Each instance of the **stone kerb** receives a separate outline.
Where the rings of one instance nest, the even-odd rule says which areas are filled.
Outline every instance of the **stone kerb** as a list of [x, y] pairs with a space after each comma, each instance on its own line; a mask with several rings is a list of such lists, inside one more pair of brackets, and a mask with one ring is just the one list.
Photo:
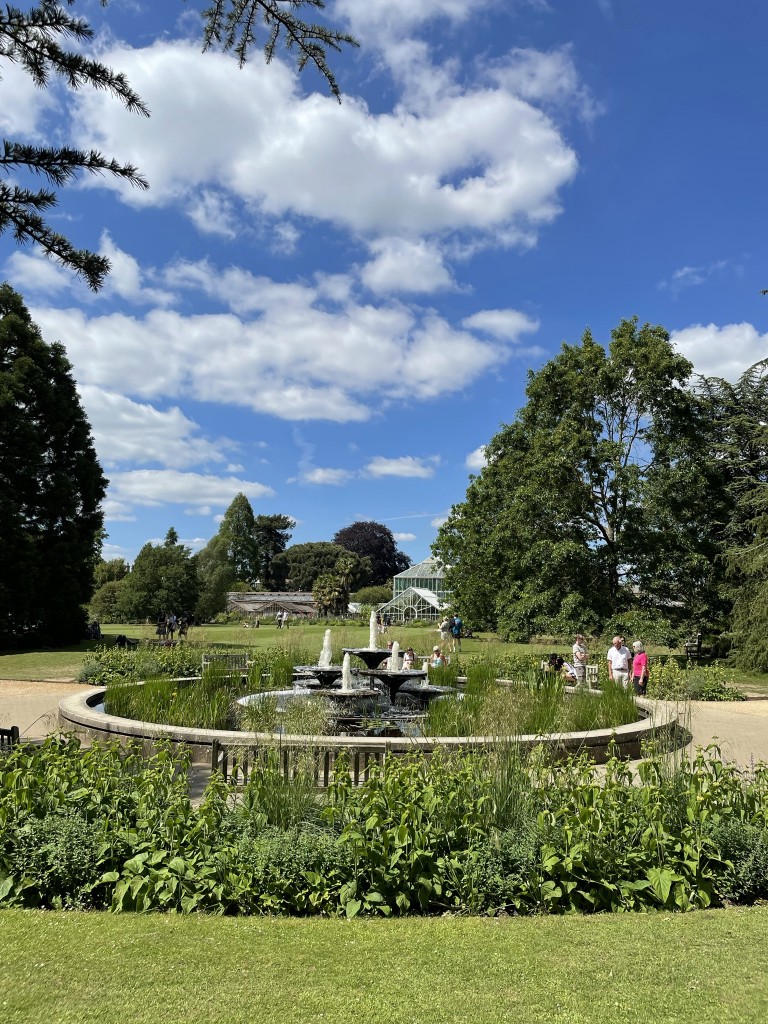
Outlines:
[[86, 742], [116, 740], [125, 744], [139, 742], [148, 752], [160, 741], [169, 740], [188, 749], [193, 763], [210, 763], [214, 742], [225, 748], [251, 750], [258, 747], [309, 748], [335, 753], [339, 751], [357, 751], [364, 756], [418, 751], [484, 749], [513, 742], [523, 751], [545, 744], [551, 746], [560, 757], [587, 752], [596, 763], [604, 763], [611, 745], [617, 755], [627, 759], [640, 758], [644, 741], [664, 735], [673, 730], [678, 716], [672, 706], [636, 697], [635, 702], [641, 717], [636, 721], [625, 725], [591, 731], [508, 737], [417, 737], [413, 738], [318, 736], [247, 732], [231, 730], [198, 729], [145, 722], [108, 715], [94, 708], [104, 700], [105, 688], [98, 688], [62, 699], [58, 707], [61, 731], [74, 734]]

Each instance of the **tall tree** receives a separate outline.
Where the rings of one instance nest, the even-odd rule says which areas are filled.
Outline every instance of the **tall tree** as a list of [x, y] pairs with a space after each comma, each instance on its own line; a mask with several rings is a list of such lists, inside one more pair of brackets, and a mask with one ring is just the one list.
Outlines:
[[455, 507], [439, 535], [434, 551], [448, 567], [447, 586], [459, 596], [467, 618], [481, 625], [499, 626], [511, 635], [596, 628], [611, 615], [639, 605], [659, 609], [682, 604], [679, 615], [690, 615], [691, 592], [708, 582], [717, 548], [708, 536], [712, 513], [705, 498], [693, 500], [690, 485], [702, 450], [701, 406], [687, 385], [692, 365], [672, 348], [666, 330], [631, 319], [619, 322], [606, 351], [586, 330], [580, 345], [563, 345], [560, 354], [528, 378], [527, 402], [510, 425], [503, 427], [486, 448], [488, 466], [471, 482], [465, 503]]
[[275, 590], [273, 577], [272, 564], [276, 556], [285, 550], [296, 523], [291, 517], [281, 514], [255, 516], [253, 534], [258, 553], [257, 555], [259, 566], [258, 577], [264, 590]]
[[[110, 266], [106, 257], [76, 247], [46, 221], [44, 215], [58, 204], [56, 189], [66, 186], [81, 172], [108, 173], [144, 190], [149, 185], [133, 165], [116, 161], [93, 150], [87, 152], [65, 145], [39, 145], [3, 140], [0, 167], [10, 176], [10, 183], [0, 182], [0, 234], [10, 229], [18, 243], [37, 243], [44, 252], [82, 277], [94, 291], [101, 286]], [[0, 59], [20, 66], [41, 89], [47, 87], [53, 75], [62, 78], [73, 91], [87, 85], [108, 91], [130, 111], [149, 116], [149, 110], [122, 74], [82, 54], [82, 46], [93, 38], [93, 30], [85, 19], [69, 14], [58, 0], [40, 0], [25, 12], [11, 6], [0, 7]], [[258, 26], [263, 26], [263, 55], [269, 64], [280, 44], [295, 55], [299, 70], [312, 64], [325, 79], [332, 93], [339, 98], [339, 88], [327, 61], [327, 50], [340, 51], [343, 44], [357, 45], [353, 37], [324, 25], [304, 21], [298, 14], [303, 9], [323, 10], [324, 0], [216, 0], [202, 13], [204, 49], [218, 48], [235, 53], [242, 67], [258, 38]], [[27, 186], [29, 176], [45, 179], [50, 187], [39, 189]], [[79, 47], [68, 51], [62, 43], [73, 38]], [[65, 0], [69, 8], [75, 0]]]
[[153, 620], [162, 614], [191, 612], [197, 603], [199, 588], [196, 567], [188, 547], [180, 544], [154, 544], [146, 543], [137, 556], [130, 573], [122, 582], [118, 606], [123, 617], [127, 619], [142, 619], [147, 617]]
[[238, 579], [254, 584], [259, 579], [260, 565], [259, 550], [255, 535], [255, 519], [252, 507], [246, 495], [242, 493], [238, 493], [227, 509], [219, 528], [219, 534], [224, 541], [228, 560], [232, 566]]
[[91, 596], [103, 525], [101, 505], [106, 486], [63, 346], [44, 342], [20, 296], [6, 284], [0, 286], [0, 631], [18, 634], [34, 630], [55, 642], [78, 639], [86, 622], [83, 606]]
[[327, 542], [310, 542], [289, 547], [275, 558], [273, 564], [276, 589], [310, 592], [319, 576], [324, 573], [334, 573], [341, 557], [351, 556], [350, 569], [350, 587], [355, 588], [362, 585], [370, 576], [371, 568], [369, 559], [348, 552], [338, 545]]
[[411, 565], [411, 559], [404, 553], [398, 550], [393, 534], [385, 525], [372, 521], [359, 521], [339, 530], [333, 537], [333, 543], [370, 560], [372, 568], [370, 580], [366, 581], [368, 585], [379, 585], [391, 580], [394, 575], [403, 571]]

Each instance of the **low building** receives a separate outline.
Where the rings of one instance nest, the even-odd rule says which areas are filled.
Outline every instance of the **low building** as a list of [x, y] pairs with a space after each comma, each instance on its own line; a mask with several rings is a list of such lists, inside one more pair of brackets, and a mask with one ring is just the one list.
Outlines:
[[395, 576], [393, 582], [393, 599], [377, 609], [382, 616], [386, 615], [394, 622], [405, 622], [413, 619], [436, 620], [442, 617], [449, 605], [449, 595], [445, 588], [445, 573], [442, 565], [436, 558], [428, 558]]
[[264, 617], [273, 616], [280, 612], [286, 612], [293, 617], [309, 618], [318, 616], [312, 593], [306, 592], [228, 592], [227, 597], [227, 610], [240, 612], [245, 615], [256, 617]]

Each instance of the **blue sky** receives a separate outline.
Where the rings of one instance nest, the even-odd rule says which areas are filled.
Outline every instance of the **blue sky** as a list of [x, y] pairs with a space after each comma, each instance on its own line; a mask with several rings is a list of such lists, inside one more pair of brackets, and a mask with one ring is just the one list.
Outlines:
[[201, 53], [195, 4], [83, 0], [74, 5], [96, 28], [95, 52], [125, 74], [153, 111], [150, 120], [126, 113], [115, 99], [98, 92], [36, 91], [15, 67], [2, 67], [0, 134], [16, 139], [68, 141], [137, 164], [152, 185], [146, 194], [101, 177], [64, 191], [53, 221], [78, 245], [102, 251], [114, 262], [109, 284], [95, 297], [67, 271], [0, 235], [0, 275], [22, 293], [46, 339], [65, 343], [109, 482], [105, 556], [133, 558], [144, 541], [161, 539], [171, 524], [194, 550], [210, 539], [234, 494], [245, 491], [257, 513], [284, 512], [297, 520], [292, 543], [327, 539], [355, 519], [384, 521], [414, 561], [427, 556], [438, 526], [482, 464], [482, 447], [523, 402], [526, 376], [589, 327], [602, 342], [622, 316], [663, 324], [698, 372], [734, 378], [768, 351], [768, 288], [766, 150], [768, 6], [734, 0], [350, 0], [328, 2], [329, 19], [357, 34], [361, 47], [331, 61], [345, 97], [338, 105], [313, 71], [298, 75], [282, 58], [266, 67], [256, 54], [243, 71], [228, 56]]

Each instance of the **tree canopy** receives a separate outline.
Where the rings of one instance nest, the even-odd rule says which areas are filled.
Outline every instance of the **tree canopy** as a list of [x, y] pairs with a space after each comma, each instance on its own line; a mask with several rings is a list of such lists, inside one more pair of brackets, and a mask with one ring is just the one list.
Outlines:
[[102, 473], [63, 346], [44, 342], [20, 296], [6, 284], [0, 286], [0, 630], [17, 636], [33, 631], [54, 642], [72, 641], [81, 637], [85, 619], [82, 605], [90, 599], [104, 520], [100, 505], [108, 483]]
[[666, 330], [632, 319], [619, 322], [606, 349], [586, 331], [579, 345], [564, 344], [560, 353], [539, 371], [529, 373], [526, 404], [511, 423], [503, 427], [486, 448], [487, 466], [470, 484], [465, 502], [455, 507], [439, 534], [434, 551], [448, 567], [447, 586], [457, 595], [467, 620], [523, 638], [533, 634], [597, 629], [613, 614], [640, 607], [669, 615], [675, 609], [679, 620], [711, 614], [718, 588], [718, 521], [726, 506], [712, 460], [706, 458], [705, 406], [688, 385], [692, 367], [671, 345]]
[[353, 590], [369, 578], [371, 570], [370, 561], [346, 550], [338, 545], [327, 542], [309, 542], [304, 544], [292, 545], [274, 559], [273, 565], [275, 588], [279, 590], [312, 591], [318, 577], [325, 573], [335, 573], [341, 559], [349, 557], [348, 570], [350, 577], [349, 588]]
[[369, 585], [381, 585], [410, 566], [411, 560], [406, 554], [398, 550], [392, 532], [385, 525], [372, 521], [359, 521], [339, 530], [333, 537], [333, 543], [370, 560], [372, 566], [370, 579], [365, 582]]
[[[85, 249], [78, 249], [44, 218], [58, 203], [57, 189], [67, 186], [81, 172], [113, 175], [143, 190], [150, 186], [136, 167], [92, 150], [87, 152], [67, 145], [36, 145], [3, 139], [0, 154], [0, 167], [8, 179], [0, 182], [0, 233], [10, 230], [18, 244], [33, 242], [60, 264], [75, 271], [94, 291], [100, 288], [109, 269], [108, 258]], [[0, 7], [0, 64], [3, 60], [20, 66], [40, 88], [47, 88], [55, 75], [74, 91], [86, 86], [106, 90], [132, 112], [149, 117], [149, 110], [123, 74], [83, 55], [80, 48], [94, 37], [88, 20], [71, 14], [56, 0], [38, 0], [27, 12], [11, 6]], [[341, 51], [343, 45], [357, 45], [352, 36], [327, 26], [306, 21], [299, 15], [304, 9], [323, 11], [324, 0], [217, 0], [203, 12], [203, 49], [217, 48], [235, 53], [242, 67], [254, 45], [261, 46], [268, 64], [280, 45], [293, 54], [300, 72], [309, 64], [316, 67], [337, 99], [341, 93], [327, 60], [327, 50]], [[66, 49], [67, 40], [74, 40], [78, 48]], [[42, 178], [48, 187], [35, 187]], [[75, 0], [66, 0], [66, 7], [73, 7]]]

